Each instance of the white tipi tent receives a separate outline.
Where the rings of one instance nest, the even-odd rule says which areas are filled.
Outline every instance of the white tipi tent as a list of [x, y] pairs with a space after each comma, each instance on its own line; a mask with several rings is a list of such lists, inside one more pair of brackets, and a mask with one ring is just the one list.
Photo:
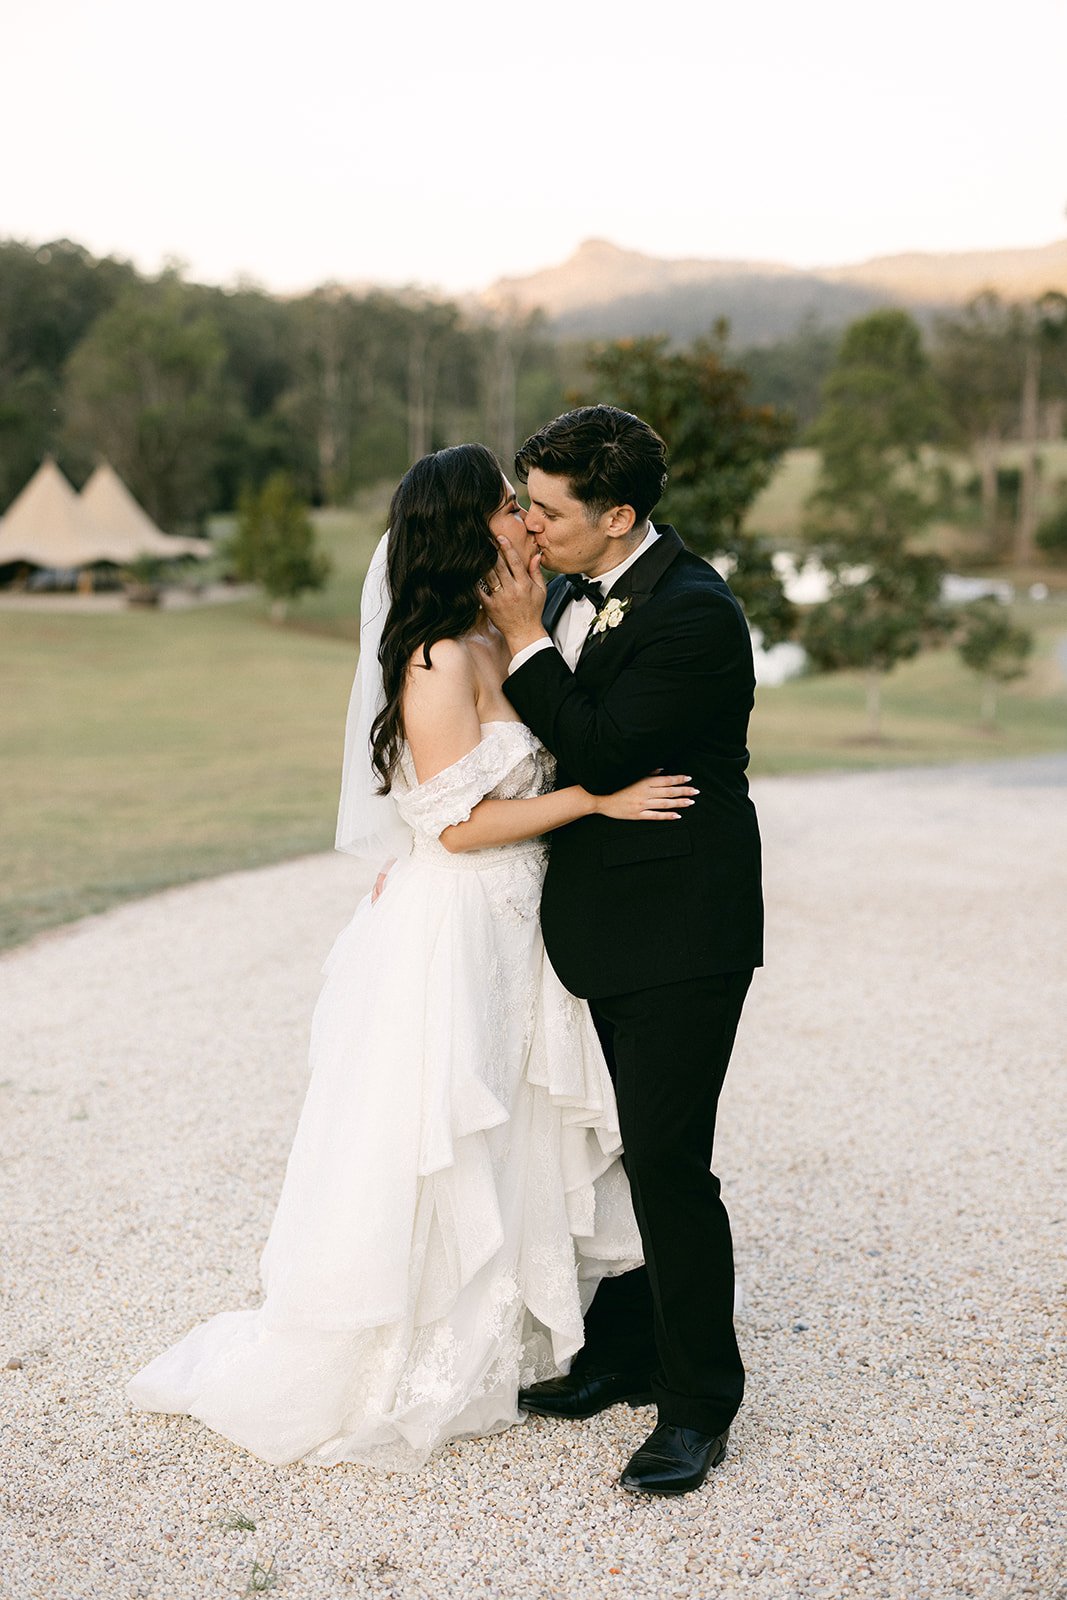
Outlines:
[[101, 553], [96, 559], [106, 559], [122, 564], [143, 556], [173, 558], [181, 555], [208, 556], [211, 552], [210, 541], [164, 535], [136, 500], [110, 464], [103, 462], [95, 470], [81, 491], [80, 504], [94, 528]]
[[161, 532], [107, 463], [96, 468], [79, 497], [54, 461], [49, 456], [12, 503], [0, 524], [0, 566], [20, 562], [53, 569], [79, 569], [104, 561], [124, 565], [144, 555], [170, 560], [187, 554], [205, 558], [212, 550], [208, 540], [169, 537]]
[[42, 567], [66, 569], [78, 568], [108, 557], [99, 549], [99, 540], [73, 488], [50, 456], [44, 462], [12, 503], [0, 524], [0, 564], [26, 562]]

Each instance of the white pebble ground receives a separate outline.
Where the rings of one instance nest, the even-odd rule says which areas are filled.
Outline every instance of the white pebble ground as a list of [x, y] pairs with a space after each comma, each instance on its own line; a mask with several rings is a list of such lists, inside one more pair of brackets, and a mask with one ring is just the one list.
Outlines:
[[132, 1414], [122, 1393], [126, 1377], [200, 1318], [256, 1300], [256, 1268], [303, 1092], [306, 1036], [322, 958], [364, 886], [352, 862], [328, 855], [176, 890], [51, 935], [0, 960], [0, 1252], [0, 1592], [6, 1600], [211, 1600], [271, 1587], [281, 1600], [369, 1597], [828, 1597], [1053, 1599], [1067, 1590], [1055, 1519], [1064, 1448], [1062, 1246], [1067, 1227], [1060, 1075], [1067, 1037], [1067, 758], [1006, 767], [777, 780], [756, 787], [766, 841], [769, 959], [750, 996], [722, 1103], [716, 1158], [733, 1219], [742, 1293], [738, 1329], [750, 1383], [725, 1461], [699, 1493], [674, 1500], [634, 1499], [615, 1488], [616, 1473], [655, 1417], [623, 1406], [579, 1425], [533, 1419], [501, 1436], [457, 1443], [419, 1476], [383, 1478], [357, 1468], [268, 1467], [190, 1420]]

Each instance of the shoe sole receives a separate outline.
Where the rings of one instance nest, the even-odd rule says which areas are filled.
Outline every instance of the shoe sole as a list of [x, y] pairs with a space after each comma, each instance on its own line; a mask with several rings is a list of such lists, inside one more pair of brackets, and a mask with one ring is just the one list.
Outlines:
[[585, 1420], [619, 1404], [628, 1404], [634, 1409], [655, 1403], [652, 1393], [638, 1393], [631, 1395], [621, 1396], [603, 1405], [580, 1411], [557, 1411], [529, 1402], [520, 1402], [520, 1409], [532, 1414], [555, 1418], [559, 1420]]
[[662, 1496], [677, 1496], [693, 1492], [702, 1487], [711, 1471], [721, 1463], [727, 1453], [728, 1446], [724, 1446], [718, 1455], [709, 1463], [706, 1471], [698, 1482], [681, 1488], [650, 1488], [640, 1485], [631, 1485], [626, 1483], [623, 1478], [619, 1478], [619, 1486], [629, 1493]]

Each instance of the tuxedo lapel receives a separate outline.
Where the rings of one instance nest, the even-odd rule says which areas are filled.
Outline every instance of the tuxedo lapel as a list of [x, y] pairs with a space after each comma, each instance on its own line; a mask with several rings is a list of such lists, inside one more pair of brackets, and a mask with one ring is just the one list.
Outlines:
[[[665, 525], [658, 530], [659, 537], [639, 560], [635, 561], [607, 591], [605, 598], [630, 599], [630, 604], [618, 628], [625, 628], [627, 616], [650, 598], [655, 588], [669, 567], [685, 548], [680, 537], [672, 525]], [[600, 633], [589, 632], [583, 644], [578, 660], [579, 668], [591, 653], [604, 643], [614, 630], [605, 629]]]
[[560, 575], [553, 579], [547, 590], [542, 616], [542, 625], [551, 637], [570, 596], [566, 576]]

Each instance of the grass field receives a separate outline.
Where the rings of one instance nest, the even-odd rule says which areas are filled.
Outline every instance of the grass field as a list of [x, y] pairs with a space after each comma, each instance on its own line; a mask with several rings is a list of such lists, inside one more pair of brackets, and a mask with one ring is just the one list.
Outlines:
[[0, 613], [0, 672], [5, 689], [0, 717], [0, 807], [5, 821], [0, 836], [0, 947], [47, 927], [174, 883], [324, 848], [329, 844], [354, 650], [336, 642], [269, 626], [244, 604], [191, 611], [82, 616]]
[[[26, 609], [0, 613], [0, 814], [0, 948], [49, 927], [176, 883], [328, 848], [332, 841], [345, 712], [354, 664], [359, 584], [384, 519], [380, 502], [349, 513], [322, 513], [318, 524], [335, 566], [329, 589], [301, 601], [284, 627], [269, 623], [263, 601], [183, 611], [74, 615]], [[1067, 600], [1021, 608], [1039, 636], [1039, 652], [1029, 677], [1003, 694], [1001, 731], [993, 737], [977, 729], [979, 688], [950, 652], [925, 656], [890, 676], [885, 690], [885, 743], [866, 744], [863, 685], [855, 675], [805, 679], [760, 692], [752, 730], [753, 774], [937, 762], [1067, 748], [1067, 685], [1055, 654], [1067, 634]]]
[[1002, 758], [1067, 749], [1067, 666], [1059, 653], [1067, 650], [1067, 601], [1063, 600], [1016, 606], [1016, 617], [1035, 633], [1036, 647], [1027, 678], [1001, 692], [997, 731], [987, 732], [979, 722], [980, 687], [952, 650], [929, 652], [900, 667], [883, 682], [883, 741], [873, 744], [867, 741], [864, 686], [861, 674], [848, 673], [800, 678], [778, 688], [759, 688], [750, 733], [753, 774], [771, 775], [816, 770], [867, 768]]
[[[748, 530], [764, 535], [786, 548], [798, 548], [806, 500], [816, 485], [819, 469], [819, 453], [812, 448], [798, 447], [785, 453], [770, 483], [751, 505], [744, 522]], [[1053, 508], [1067, 480], [1067, 445], [1066, 441], [1045, 442], [1040, 447], [1039, 507], [1042, 513]], [[976, 468], [965, 457], [931, 452], [930, 460], [943, 459], [959, 482], [972, 477]], [[1018, 444], [1005, 444], [1000, 460], [1005, 468], [1020, 467], [1024, 448]], [[957, 551], [963, 541], [955, 536], [956, 531], [945, 525], [941, 530], [949, 550]]]

